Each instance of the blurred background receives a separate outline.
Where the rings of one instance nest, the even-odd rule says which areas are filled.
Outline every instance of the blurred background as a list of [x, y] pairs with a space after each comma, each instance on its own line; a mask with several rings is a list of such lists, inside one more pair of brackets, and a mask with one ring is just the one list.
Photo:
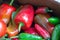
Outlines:
[[[14, 0], [13, 6], [17, 8], [21, 5], [19, 2], [20, 1]], [[0, 5], [4, 3], [5, 3], [9, 4], [11, 0], [0, 0]]]
[[[50, 13], [58, 17], [60, 17], [60, 1], [56, 0], [14, 0], [13, 6], [17, 8], [19, 8], [21, 4], [32, 4], [35, 8], [39, 6], [46, 6], [53, 10], [53, 13]], [[11, 0], [0, 0], [0, 5], [4, 3], [8, 3], [9, 4]]]

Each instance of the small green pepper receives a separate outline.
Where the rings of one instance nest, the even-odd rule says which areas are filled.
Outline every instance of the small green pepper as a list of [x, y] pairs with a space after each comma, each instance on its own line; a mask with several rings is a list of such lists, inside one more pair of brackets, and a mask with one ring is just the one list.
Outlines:
[[52, 40], [60, 40], [60, 24], [59, 24], [57, 25], [56, 25], [54, 30], [52, 34]]
[[60, 21], [60, 19], [56, 17], [52, 17], [47, 20], [52, 24], [58, 24]]
[[43, 40], [43, 38], [42, 37], [31, 34], [25, 33], [21, 33], [19, 36], [19, 40]]

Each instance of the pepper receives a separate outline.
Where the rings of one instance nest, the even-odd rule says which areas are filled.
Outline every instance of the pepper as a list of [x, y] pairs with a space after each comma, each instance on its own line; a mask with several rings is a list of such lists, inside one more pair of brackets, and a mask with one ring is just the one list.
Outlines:
[[37, 30], [38, 34], [42, 36], [44, 39], [49, 40], [50, 40], [50, 34], [43, 28], [41, 28], [43, 27], [37, 24], [35, 24], [35, 29]]
[[[34, 14], [34, 10], [32, 6], [33, 5], [24, 5], [22, 9], [17, 13], [14, 19], [14, 21], [18, 26], [19, 24], [19, 30], [21, 26], [22, 28], [22, 29], [26, 29], [30, 28], [31, 25], [33, 20]], [[23, 25], [21, 25], [21, 24], [22, 24]]]
[[60, 40], [60, 24], [56, 25], [52, 34], [52, 40]]
[[39, 7], [36, 11], [35, 13], [38, 14], [42, 14], [52, 12], [54, 11], [51, 10], [47, 7]]
[[14, 18], [19, 11], [20, 10], [24, 7], [23, 6], [22, 4], [16, 11], [12, 13], [11, 18], [11, 19], [14, 23]]
[[43, 27], [51, 34], [54, 28], [54, 25], [50, 23], [49, 24], [48, 18], [50, 18], [50, 15], [46, 14], [37, 14], [34, 19], [35, 23], [36, 23], [42, 26]]
[[34, 27], [33, 28], [31, 27], [23, 31], [26, 33], [37, 35], [38, 35]]
[[14, 25], [10, 23], [9, 24], [7, 28], [7, 34], [9, 38], [15, 36], [19, 33], [17, 25]]
[[15, 36], [19, 33], [17, 25], [14, 23], [14, 18], [15, 16], [22, 7], [22, 6], [14, 12], [12, 13], [10, 22], [9, 23], [7, 29], [7, 34], [9, 38]]
[[12, 0], [10, 3], [10, 5], [6, 4], [2, 4], [0, 7], [0, 16], [2, 16], [2, 19], [0, 20], [2, 20], [7, 24], [10, 20], [10, 19], [12, 12], [13, 12], [17, 9], [15, 7], [11, 6], [14, 0]]
[[35, 35], [26, 33], [20, 33], [19, 37], [17, 38], [20, 40], [42, 40], [44, 39], [40, 36]]
[[31, 34], [25, 33], [21, 33], [17, 36], [11, 37], [12, 38], [18, 38], [18, 40], [45, 40], [40, 36]]
[[55, 24], [53, 25], [59, 24], [60, 20], [59, 18], [55, 17], [51, 17], [47, 20], [52, 24]]
[[3, 22], [5, 21], [0, 20], [0, 38], [4, 36], [5, 36], [7, 28], [7, 25]]

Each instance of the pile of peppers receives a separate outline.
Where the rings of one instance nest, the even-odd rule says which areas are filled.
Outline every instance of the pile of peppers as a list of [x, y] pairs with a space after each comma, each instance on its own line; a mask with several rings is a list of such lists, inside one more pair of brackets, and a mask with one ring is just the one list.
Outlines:
[[52, 10], [45, 6], [37, 7], [37, 8], [35, 11], [33, 5], [30, 4], [22, 5], [17, 9], [12, 5], [14, 1], [15, 0], [11, 0], [10, 4], [5, 4], [5, 3], [1, 5], [0, 6], [0, 40], [59, 40], [60, 38], [60, 18], [59, 18], [55, 16], [51, 16], [50, 12], [51, 13], [53, 13], [53, 10]]

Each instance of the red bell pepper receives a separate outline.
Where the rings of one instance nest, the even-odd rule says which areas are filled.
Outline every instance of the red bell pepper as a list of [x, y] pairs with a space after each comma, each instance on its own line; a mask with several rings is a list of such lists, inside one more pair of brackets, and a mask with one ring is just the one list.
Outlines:
[[43, 27], [37, 24], [35, 24], [35, 29], [37, 30], [38, 34], [42, 36], [43, 38], [48, 39], [50, 38], [50, 34], [43, 28], [41, 28]]
[[32, 27], [23, 31], [26, 33], [37, 35], [37, 33], [35, 29], [36, 28], [32, 28]]
[[[30, 28], [31, 25], [33, 20], [34, 14], [34, 10], [32, 6], [33, 5], [24, 5], [22, 9], [18, 12], [14, 19], [14, 22], [17, 24], [19, 24], [19, 27], [24, 26], [22, 28], [22, 29], [26, 29]], [[21, 26], [21, 24], [22, 24], [22, 25]], [[19, 29], [20, 29], [20, 28], [19, 28]]]
[[10, 4], [11, 5], [6, 4], [2, 4], [0, 7], [0, 16], [2, 16], [2, 19], [0, 20], [2, 20], [7, 24], [9, 22], [12, 12], [14, 12], [16, 9], [12, 6], [11, 6], [14, 0], [12, 0]]
[[46, 7], [39, 7], [36, 11], [35, 13], [37, 14], [44, 13], [42, 14], [46, 13], [51, 12], [53, 11]]

